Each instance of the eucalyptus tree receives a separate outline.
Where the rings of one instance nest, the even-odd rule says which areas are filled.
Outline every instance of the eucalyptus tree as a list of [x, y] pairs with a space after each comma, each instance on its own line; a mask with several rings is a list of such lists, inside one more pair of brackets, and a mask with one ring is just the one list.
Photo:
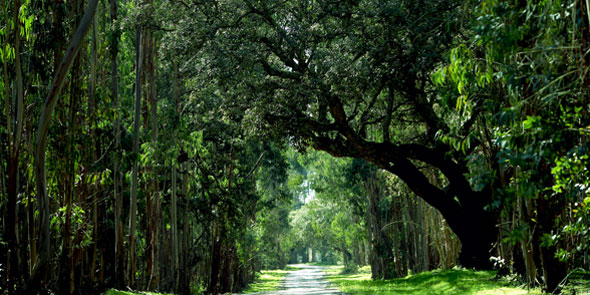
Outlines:
[[45, 158], [45, 151], [47, 144], [47, 134], [54, 109], [67, 74], [75, 58], [80, 50], [83, 40], [91, 25], [97, 5], [97, 1], [91, 1], [86, 8], [84, 15], [60, 64], [48, 93], [39, 123], [35, 156], [36, 187], [40, 206], [39, 247], [36, 262], [32, 272], [29, 284], [30, 288], [35, 292], [43, 276], [47, 274], [49, 270], [50, 257], [49, 200], [47, 193]]

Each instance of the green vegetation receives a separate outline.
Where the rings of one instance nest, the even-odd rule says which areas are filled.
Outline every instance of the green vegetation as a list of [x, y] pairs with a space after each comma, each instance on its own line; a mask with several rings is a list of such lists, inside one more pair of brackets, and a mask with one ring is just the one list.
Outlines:
[[273, 291], [280, 290], [283, 281], [289, 270], [293, 270], [296, 268], [288, 267], [284, 270], [262, 270], [260, 274], [257, 274], [256, 279], [245, 289], [240, 293], [251, 293], [267, 291]]
[[102, 295], [172, 295], [169, 293], [165, 293], [145, 292], [138, 292], [122, 291], [114, 289], [110, 289], [112, 290], [109, 290], [105, 293]]
[[261, 269], [284, 269], [288, 263], [326, 262], [344, 264], [348, 273], [355, 273], [357, 266], [371, 266], [371, 284], [401, 288], [415, 283], [420, 291], [484, 292], [490, 272], [434, 271], [456, 267], [514, 273], [516, 283], [558, 294], [565, 277], [574, 270], [590, 268], [590, 0], [281, 0], [58, 0], [0, 0], [0, 294], [52, 294], [81, 295], [111, 289], [216, 294], [241, 292]]
[[520, 287], [516, 287], [510, 282], [506, 280], [495, 280], [496, 272], [492, 271], [477, 271], [461, 269], [437, 270], [424, 272], [396, 279], [375, 281], [370, 279], [370, 271], [364, 267], [358, 274], [340, 275], [341, 268], [332, 268], [328, 270], [329, 275], [328, 280], [338, 286], [341, 291], [354, 295], [359, 294], [398, 295], [422, 294], [443, 295], [508, 295], [541, 294], [540, 289], [531, 289], [527, 290]]

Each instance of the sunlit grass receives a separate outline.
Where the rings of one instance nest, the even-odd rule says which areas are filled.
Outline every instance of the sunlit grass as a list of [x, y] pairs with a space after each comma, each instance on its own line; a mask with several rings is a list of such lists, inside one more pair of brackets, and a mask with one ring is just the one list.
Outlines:
[[276, 291], [281, 289], [282, 283], [286, 276], [290, 270], [296, 270], [297, 268], [289, 266], [284, 270], [263, 270], [257, 277], [254, 283], [250, 284], [246, 289], [241, 292], [242, 294], [251, 293], [261, 292]]
[[124, 291], [113, 289], [109, 290], [103, 295], [173, 295], [170, 293], [165, 293], [145, 292], [136, 292]]
[[495, 275], [495, 271], [476, 271], [460, 269], [440, 270], [431, 271], [408, 276], [403, 278], [388, 280], [372, 281], [370, 272], [365, 269], [361, 270], [358, 274], [346, 275], [340, 275], [341, 268], [331, 268], [327, 270], [328, 274], [328, 279], [342, 291], [348, 294], [389, 294], [393, 295], [400, 294], [409, 295], [413, 294], [452, 295], [507, 295], [542, 294], [540, 289], [527, 289], [511, 286], [510, 282], [503, 280], [494, 280]]

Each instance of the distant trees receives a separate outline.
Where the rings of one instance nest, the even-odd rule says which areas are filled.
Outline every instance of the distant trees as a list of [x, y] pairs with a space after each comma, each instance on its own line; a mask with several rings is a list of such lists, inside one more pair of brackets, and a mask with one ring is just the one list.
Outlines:
[[[306, 168], [306, 178], [314, 192], [314, 196], [299, 209], [292, 211], [290, 218], [291, 232], [289, 237], [294, 248], [302, 244], [318, 250], [322, 255], [323, 261], [337, 260], [352, 268], [362, 265], [370, 265], [373, 279], [388, 279], [437, 268], [449, 268], [456, 265], [459, 252], [459, 242], [436, 210], [412, 194], [397, 177], [385, 173], [362, 159], [335, 159], [324, 153], [311, 152], [307, 156], [303, 156], [297, 161]], [[339, 257], [335, 257], [330, 253], [340, 253]]]

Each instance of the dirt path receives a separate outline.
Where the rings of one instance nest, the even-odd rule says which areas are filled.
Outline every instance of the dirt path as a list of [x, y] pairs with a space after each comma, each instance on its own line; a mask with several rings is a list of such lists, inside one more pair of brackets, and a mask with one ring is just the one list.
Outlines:
[[336, 288], [330, 287], [326, 279], [324, 278], [325, 274], [323, 270], [327, 267], [304, 265], [291, 265], [300, 269], [297, 270], [289, 271], [282, 286], [283, 289], [279, 291], [252, 293], [247, 295], [265, 295], [278, 294], [301, 295], [338, 295], [343, 294]]

